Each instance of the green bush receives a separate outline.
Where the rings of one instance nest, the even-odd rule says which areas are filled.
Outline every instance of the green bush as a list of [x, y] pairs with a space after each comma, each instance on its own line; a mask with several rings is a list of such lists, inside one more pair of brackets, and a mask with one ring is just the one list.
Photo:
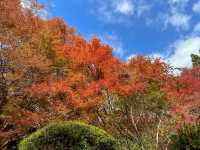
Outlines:
[[140, 143], [137, 141], [123, 138], [119, 138], [118, 141], [120, 148], [118, 149], [123, 150], [156, 150], [156, 148], [154, 144], [155, 143], [153, 143], [146, 138], [144, 137], [145, 138], [141, 139]]
[[177, 134], [172, 136], [171, 138], [172, 142], [171, 147], [172, 150], [199, 150], [200, 148], [200, 124], [196, 124], [198, 125], [185, 125], [181, 130], [180, 128]]
[[79, 122], [75, 122], [72, 121], [68, 122], [54, 124], [51, 124], [44, 128], [40, 129], [26, 138], [20, 142], [19, 146], [19, 150], [118, 150], [116, 142], [114, 138], [108, 134], [103, 130], [96, 127]]

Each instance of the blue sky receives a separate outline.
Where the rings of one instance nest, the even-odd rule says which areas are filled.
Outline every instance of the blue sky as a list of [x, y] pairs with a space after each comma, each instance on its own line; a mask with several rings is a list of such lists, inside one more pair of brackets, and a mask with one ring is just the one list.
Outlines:
[[145, 55], [153, 57], [159, 57], [173, 66], [178, 67], [191, 67], [190, 53], [197, 53], [200, 48], [200, 0], [40, 0], [48, 5], [48, 16], [58, 16], [63, 18], [67, 24], [76, 28], [78, 32], [88, 39], [95, 35], [101, 39], [104, 42], [112, 46], [114, 55], [124, 60], [125, 60], [136, 55]]

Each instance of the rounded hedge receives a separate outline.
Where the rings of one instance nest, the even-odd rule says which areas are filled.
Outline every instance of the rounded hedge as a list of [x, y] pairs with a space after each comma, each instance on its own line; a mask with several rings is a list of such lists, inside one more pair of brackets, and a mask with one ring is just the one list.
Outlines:
[[115, 139], [110, 135], [103, 130], [96, 127], [79, 122], [75, 122], [72, 121], [68, 122], [54, 124], [51, 124], [37, 131], [21, 141], [19, 145], [19, 150], [118, 150], [117, 145]]
[[173, 150], [195, 150], [200, 149], [200, 124], [196, 124], [198, 125], [185, 125], [183, 128], [179, 129], [179, 130], [177, 134], [172, 136], [171, 138], [172, 144], [171, 142], [170, 149]]

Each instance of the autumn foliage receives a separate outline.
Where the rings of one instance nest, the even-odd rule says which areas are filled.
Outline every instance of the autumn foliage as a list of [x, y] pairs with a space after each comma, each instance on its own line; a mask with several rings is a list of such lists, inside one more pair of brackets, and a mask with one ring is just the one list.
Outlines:
[[[30, 8], [23, 8], [21, 4], [20, 0], [1, 0], [0, 3], [0, 106], [0, 149], [16, 149], [17, 144], [21, 138], [46, 125], [52, 122], [71, 120], [81, 120], [101, 126], [101, 127], [114, 132], [121, 137], [131, 138], [138, 136], [137, 140], [143, 137], [146, 128], [144, 126], [152, 125], [157, 133], [161, 122], [167, 122], [170, 116], [172, 121], [182, 115], [181, 122], [195, 122], [199, 119], [195, 113], [191, 115], [191, 111], [200, 106], [200, 69], [198, 56], [193, 55], [194, 67], [189, 69], [184, 69], [180, 75], [173, 75], [173, 68], [161, 60], [143, 56], [136, 56], [125, 62], [119, 59], [113, 55], [112, 47], [103, 43], [96, 37], [86, 40], [60, 18], [43, 19], [34, 12], [44, 8], [34, 0], [32, 1]], [[159, 147], [158, 138], [155, 143], [156, 147]], [[116, 122], [121, 127], [116, 129]], [[167, 108], [163, 109], [164, 104]]]

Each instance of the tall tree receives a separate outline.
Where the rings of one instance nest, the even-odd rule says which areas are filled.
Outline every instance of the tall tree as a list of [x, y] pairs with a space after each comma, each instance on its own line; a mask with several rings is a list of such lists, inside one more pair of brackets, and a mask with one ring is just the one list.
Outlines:
[[193, 67], [195, 67], [199, 65], [200, 65], [200, 56], [195, 54], [191, 54], [191, 56]]

